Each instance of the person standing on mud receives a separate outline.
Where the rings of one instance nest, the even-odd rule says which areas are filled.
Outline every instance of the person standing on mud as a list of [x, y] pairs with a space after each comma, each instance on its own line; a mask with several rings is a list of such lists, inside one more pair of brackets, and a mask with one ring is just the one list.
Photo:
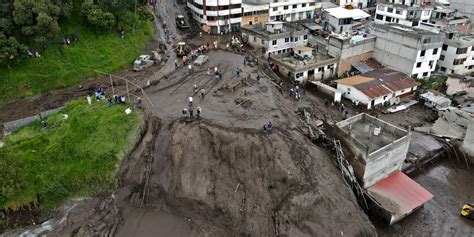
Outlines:
[[201, 99], [204, 99], [205, 94], [205, 90], [203, 87], [200, 91]]
[[197, 112], [197, 117], [199, 120], [201, 112], [201, 108], [199, 105], [197, 108], [196, 114]]
[[183, 116], [186, 117], [187, 115], [187, 110], [185, 107], [182, 111]]
[[178, 61], [176, 58], [174, 62], [175, 66], [175, 69], [179, 69], [178, 68], [179, 64], [178, 66]]

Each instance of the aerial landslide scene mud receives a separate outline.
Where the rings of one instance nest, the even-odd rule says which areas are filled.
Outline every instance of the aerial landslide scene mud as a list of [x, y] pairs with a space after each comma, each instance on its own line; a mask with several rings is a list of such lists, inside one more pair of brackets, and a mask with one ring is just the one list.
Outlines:
[[[114, 169], [112, 187], [90, 195], [69, 198], [56, 208], [46, 211], [33, 205], [20, 211], [2, 210], [6, 228], [0, 236], [470, 236], [474, 235], [474, 222], [458, 214], [465, 203], [474, 202], [474, 164], [470, 156], [442, 138], [424, 133], [421, 128], [431, 127], [440, 116], [420, 102], [403, 111], [384, 113], [380, 110], [369, 110], [346, 99], [334, 102], [334, 96], [319, 92], [321, 87], [312, 83], [296, 84], [275, 68], [275, 62], [248, 44], [248, 40], [239, 33], [211, 34], [200, 29], [191, 19], [185, 4], [162, 0], [146, 6], [154, 15], [155, 36], [143, 52], [152, 56], [156, 62], [136, 70], [130, 68], [111, 74], [97, 72], [88, 80], [43, 94], [0, 103], [0, 124], [6, 124], [65, 106], [66, 112], [70, 101], [76, 100], [85, 105], [104, 102], [102, 109], [120, 107], [121, 113], [136, 113], [141, 122], [126, 134], [131, 142], [120, 153], [122, 157]], [[412, 158], [428, 157], [430, 161], [411, 163], [403, 159], [403, 169], [395, 169], [431, 195], [414, 210], [392, 223], [385, 215], [395, 218], [396, 214], [381, 211], [367, 194], [380, 183], [365, 185], [359, 176], [358, 165], [349, 165], [362, 160], [361, 155], [345, 142], [349, 137], [339, 137], [340, 131], [349, 128], [354, 137], [357, 123], [343, 127], [340, 121], [349, 121], [366, 112], [362, 121], [383, 121], [381, 136], [373, 138], [376, 127], [368, 127], [368, 138], [355, 139], [357, 144], [377, 139], [383, 135], [385, 130], [411, 139], [404, 152]], [[123, 96], [128, 102], [100, 101], [93, 94], [99, 86]], [[203, 63], [185, 62], [179, 52], [182, 43], [189, 52], [199, 51], [205, 58]], [[7, 148], [18, 135], [1, 132]], [[178, 15], [183, 15], [189, 28], [178, 23]], [[37, 128], [62, 125], [36, 123]], [[390, 138], [387, 144], [398, 144], [397, 138]], [[393, 207], [399, 203], [378, 204]], [[367, 157], [376, 153], [367, 149]], [[393, 167], [382, 168], [382, 173]], [[383, 177], [391, 177], [392, 171]]]

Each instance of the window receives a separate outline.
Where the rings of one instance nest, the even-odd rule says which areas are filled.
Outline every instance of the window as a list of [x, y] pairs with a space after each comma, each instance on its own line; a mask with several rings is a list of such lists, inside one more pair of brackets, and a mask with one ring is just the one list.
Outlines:
[[420, 53], [421, 58], [422, 57], [425, 56], [426, 50], [422, 50]]
[[422, 64], [422, 62], [418, 62], [416, 65], [416, 68], [420, 68]]
[[424, 76], [422, 77], [427, 77], [428, 76], [428, 72], [424, 72], [422, 75]]
[[295, 4], [291, 7], [294, 9], [298, 8], [297, 7], [297, 5]]
[[445, 44], [443, 44], [442, 49], [444, 51], [446, 51], [448, 48], [449, 47]]
[[394, 9], [392, 7], [388, 7], [387, 12], [393, 12]]
[[467, 53], [467, 49], [469, 48], [458, 48], [456, 52], [456, 54], [463, 54]]
[[469, 70], [474, 68], [474, 65], [472, 65], [468, 67]]
[[284, 10], [288, 10], [288, 6], [284, 6], [283, 9]]
[[385, 21], [387, 22], [391, 22], [392, 20], [392, 18], [387, 16], [386, 17]]
[[300, 37], [294, 37], [294, 42], [297, 42], [299, 38]]
[[401, 90], [401, 93], [404, 93], [405, 91], [406, 90]]
[[304, 40], [308, 40], [308, 35], [304, 35], [303, 38]]
[[385, 11], [385, 7], [382, 5], [378, 5], [377, 8], [377, 10], [384, 11]]
[[315, 2], [311, 2], [310, 4], [309, 2], [309, 6], [315, 6]]
[[285, 37], [285, 43], [288, 43], [290, 40], [288, 36], [286, 39]]
[[386, 100], [387, 96], [385, 96], [384, 95], [383, 100]]
[[[324, 68], [325, 67], [319, 67], [318, 70], [318, 72], [322, 72]], [[348, 87], [348, 89], [349, 89], [349, 88]]]
[[463, 64], [466, 59], [467, 58], [464, 58], [460, 59], [456, 59], [453, 61], [453, 65], [459, 65]]
[[257, 37], [255, 36], [253, 38], [255, 43], [257, 41]]
[[401, 11], [397, 9], [395, 13], [399, 15], [401, 14]]
[[277, 45], [277, 40], [273, 40], [272, 43], [272, 45]]
[[378, 14], [377, 13], [375, 18], [378, 20], [383, 20], [383, 15]]
[[434, 48], [436, 49], [433, 49], [433, 55], [436, 55], [438, 52], [438, 48]]
[[445, 57], [444, 55], [440, 55], [440, 56], [439, 60], [444, 61]]
[[265, 40], [263, 39], [261, 39], [261, 44], [265, 44]]
[[423, 42], [424, 44], [431, 43], [431, 39], [430, 38], [426, 38], [422, 40], [424, 41]]
[[302, 6], [303, 8], [306, 7], [306, 3], [303, 3]]
[[429, 61], [429, 65], [431, 69], [434, 63], [434, 61]]
[[273, 11], [278, 11], [278, 7], [273, 7]]

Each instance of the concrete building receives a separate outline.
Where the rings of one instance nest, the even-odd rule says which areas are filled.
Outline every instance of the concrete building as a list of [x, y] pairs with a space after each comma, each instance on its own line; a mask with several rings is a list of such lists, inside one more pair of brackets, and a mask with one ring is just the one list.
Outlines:
[[401, 97], [411, 94], [417, 90], [418, 83], [416, 81], [406, 74], [389, 69], [379, 69], [342, 79], [336, 80], [338, 90], [341, 91], [343, 97], [348, 99], [356, 104], [360, 103], [366, 105], [367, 109], [372, 109], [380, 106], [397, 104], [401, 101]]
[[471, 30], [471, 20], [466, 16], [459, 13], [455, 10], [447, 8], [440, 8], [438, 7], [432, 11], [429, 22], [422, 22], [421, 25], [424, 28], [435, 28], [440, 30], [444, 30], [453, 31], [453, 30], [464, 33], [469, 33]]
[[460, 13], [464, 14], [470, 18], [471, 22], [474, 22], [474, 5], [472, 0], [450, 0], [450, 8], [458, 10]]
[[337, 59], [327, 55], [316, 53], [313, 48], [307, 47], [295, 47], [291, 52], [279, 55], [272, 55], [269, 60], [272, 63], [276, 64], [280, 74], [287, 77], [291, 80], [304, 84], [309, 80], [314, 81], [329, 79], [335, 76], [335, 70], [337, 66]]
[[458, 93], [474, 94], [474, 77], [463, 76], [461, 75], [452, 74], [450, 75], [449, 75], [447, 80], [446, 83], [447, 88], [446, 93], [447, 95], [452, 96]]
[[308, 31], [298, 24], [278, 22], [271, 22], [264, 24], [249, 25], [242, 27], [242, 37], [247, 38], [249, 43], [252, 47], [261, 49], [261, 52], [266, 55], [271, 54], [279, 54], [287, 52], [292, 48], [305, 46], [308, 40]]
[[355, 8], [364, 9], [375, 7], [377, 1], [375, 0], [330, 0], [334, 3], [342, 7], [344, 7], [348, 5], [351, 5], [355, 7]]
[[364, 189], [370, 187], [379, 181], [387, 177], [395, 171], [400, 171], [408, 151], [411, 136], [410, 132], [383, 121], [367, 114], [362, 113], [355, 116], [337, 123], [336, 125], [342, 135], [339, 138], [344, 145], [350, 152], [353, 157], [349, 161], [354, 168], [355, 175], [363, 184]]
[[408, 26], [412, 26], [416, 27], [419, 26], [420, 22], [428, 22], [431, 15], [432, 7], [408, 6], [409, 5], [390, 3], [378, 3], [377, 6], [374, 21], [381, 24], [390, 23], [395, 23]]
[[246, 3], [242, 3], [242, 15], [241, 26], [257, 24], [264, 24], [268, 22], [269, 16], [269, 5], [267, 4], [258, 4]]
[[313, 19], [314, 15], [315, 6], [317, 1], [315, 0], [262, 0], [245, 0], [245, 3], [268, 4], [269, 8], [269, 21], [285, 21], [289, 22], [308, 19]]
[[474, 73], [474, 35], [465, 35], [457, 33], [447, 33], [444, 43], [442, 47], [441, 54], [440, 58], [438, 62], [438, 71], [444, 73], [450, 74], [469, 75]]
[[198, 24], [203, 31], [208, 32], [213, 34], [217, 34], [229, 32], [240, 31], [241, 22], [242, 16], [242, 0], [188, 0], [187, 6], [190, 11], [193, 18]]
[[400, 171], [407, 154], [411, 138], [410, 132], [383, 121], [367, 114], [362, 113], [336, 124], [335, 135], [342, 143], [345, 148], [350, 151], [349, 162], [353, 167], [356, 176], [360, 181], [365, 189], [365, 193], [368, 198], [370, 211], [378, 214], [390, 224], [397, 222], [416, 210], [433, 197], [433, 195]]
[[441, 54], [441, 48], [443, 44], [444, 38], [439, 32], [429, 31], [421, 29], [394, 24], [373, 24], [371, 27], [371, 33], [377, 36], [374, 53], [375, 59], [384, 65], [392, 68], [417, 78], [425, 78], [430, 76], [434, 72], [439, 58]]
[[340, 7], [332, 8], [323, 10], [323, 17], [322, 26], [327, 30], [335, 33], [339, 33], [352, 32], [353, 27], [359, 26], [367, 23], [370, 19], [370, 15], [362, 10], [358, 9], [348, 9]]
[[408, 6], [420, 6], [429, 5], [435, 2], [433, 1], [435, 0], [379, 0], [376, 2], [381, 3], [387, 3], [402, 4]]
[[376, 38], [374, 35], [361, 32], [356, 33], [358, 34], [346, 36], [342, 35], [331, 34], [327, 42], [329, 55], [338, 59], [337, 75], [340, 76], [344, 73], [350, 71], [353, 64], [372, 58], [375, 47]]

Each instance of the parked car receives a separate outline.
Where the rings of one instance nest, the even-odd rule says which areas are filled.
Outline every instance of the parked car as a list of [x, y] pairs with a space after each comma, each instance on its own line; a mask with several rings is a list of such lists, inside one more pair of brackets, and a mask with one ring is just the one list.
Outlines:
[[156, 64], [160, 63], [161, 59], [161, 56], [155, 51], [151, 51], [151, 55], [141, 55], [134, 61], [133, 68], [134, 71], [140, 71], [145, 69], [155, 64]]
[[206, 55], [199, 55], [195, 61], [194, 62], [195, 65], [201, 65], [205, 64], [208, 60], [208, 56]]

